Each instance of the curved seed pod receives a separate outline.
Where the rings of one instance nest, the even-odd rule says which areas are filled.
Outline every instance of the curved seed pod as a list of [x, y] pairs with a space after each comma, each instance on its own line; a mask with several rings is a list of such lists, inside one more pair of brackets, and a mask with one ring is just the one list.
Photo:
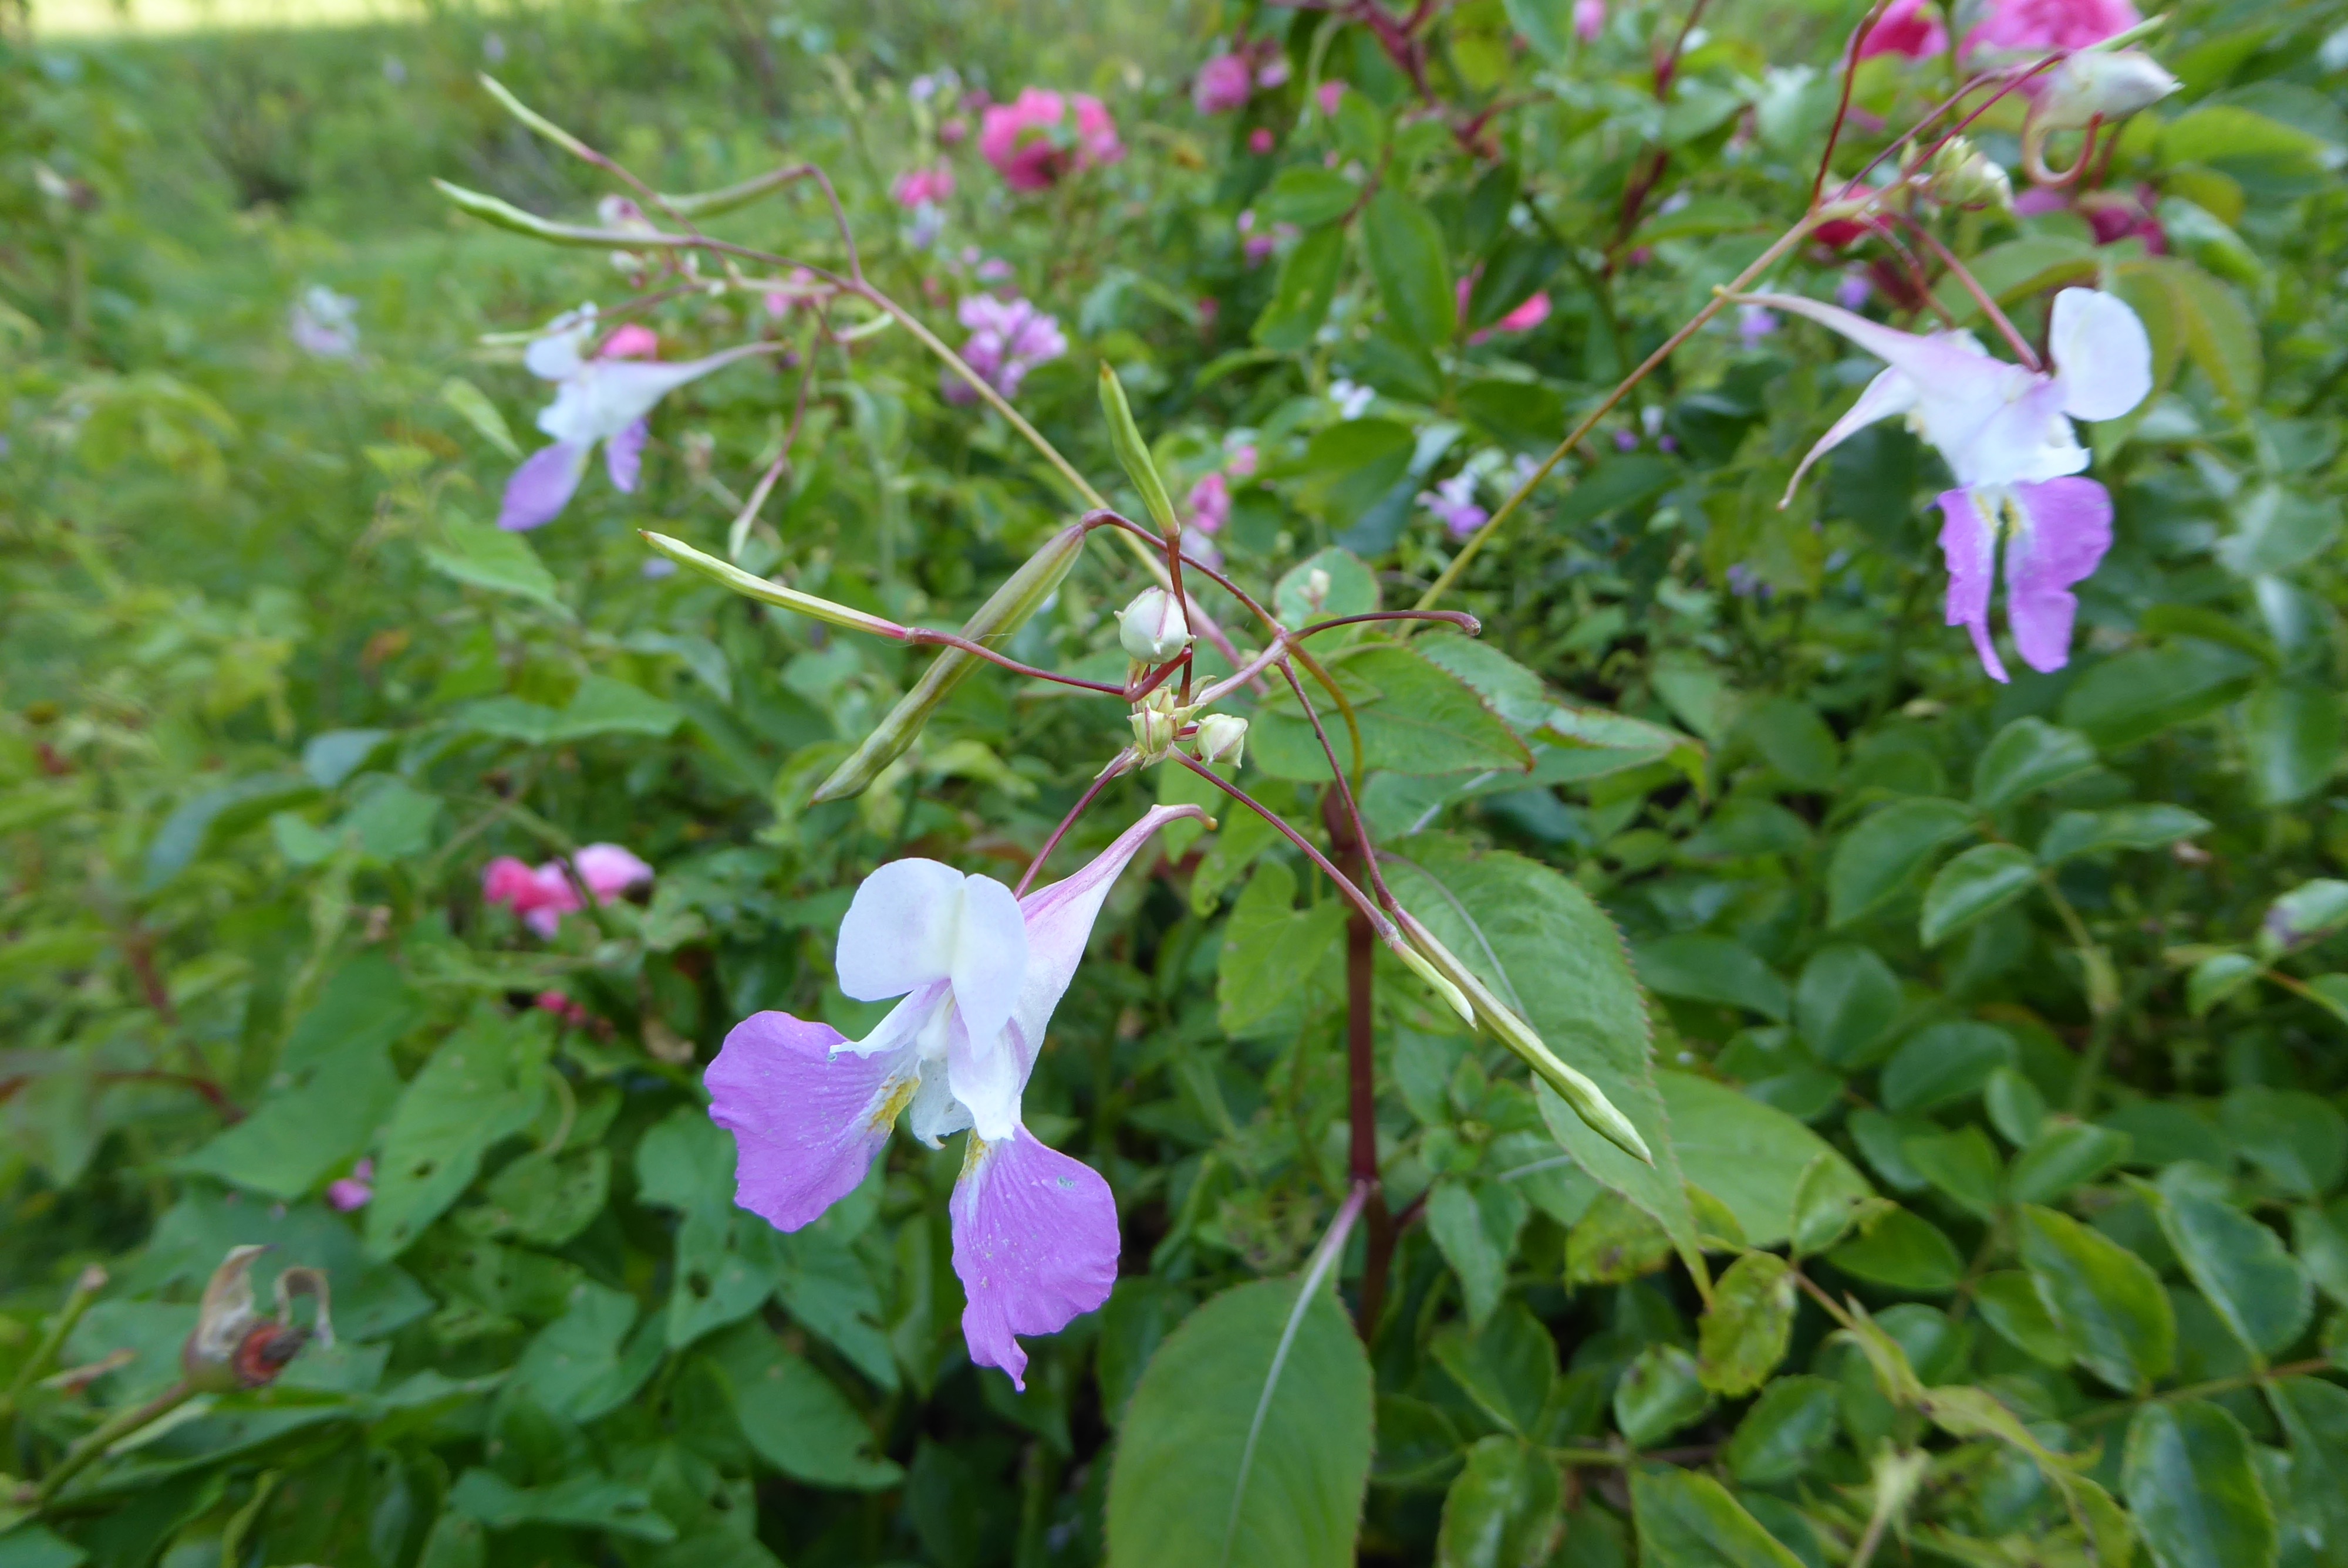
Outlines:
[[[809, 797], [815, 804], [860, 794], [888, 766], [910, 748], [932, 712], [982, 660], [962, 649], [943, 650], [921, 678], [847, 760]], [[1082, 552], [1086, 531], [1082, 525], [1071, 525], [1056, 533], [1008, 579], [964, 625], [960, 634], [968, 641], [995, 646], [1021, 628], [1053, 594]]]

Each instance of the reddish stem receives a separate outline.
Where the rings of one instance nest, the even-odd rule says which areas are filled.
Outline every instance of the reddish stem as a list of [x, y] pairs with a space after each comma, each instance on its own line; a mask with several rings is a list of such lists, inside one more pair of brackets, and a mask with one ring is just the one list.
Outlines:
[[1014, 887], [1014, 896], [1024, 896], [1050, 856], [1084, 812], [1088, 808], [1113, 780], [1123, 775], [1125, 769], [1119, 765], [1125, 759], [1122, 754], [1094, 780], [1037, 852]]
[[[1348, 1173], [1354, 1190], [1367, 1192], [1365, 1257], [1355, 1326], [1365, 1344], [1374, 1338], [1382, 1313], [1397, 1228], [1387, 1211], [1380, 1186], [1375, 1099], [1375, 934], [1367, 917], [1357, 909], [1349, 913], [1346, 935], [1347, 1019], [1346, 1026], [1349, 1139]], [[1357, 820], [1349, 796], [1341, 798], [1337, 784], [1323, 794], [1323, 816], [1342, 858], [1357, 876], [1365, 866], [1375, 872], [1354, 832]]]

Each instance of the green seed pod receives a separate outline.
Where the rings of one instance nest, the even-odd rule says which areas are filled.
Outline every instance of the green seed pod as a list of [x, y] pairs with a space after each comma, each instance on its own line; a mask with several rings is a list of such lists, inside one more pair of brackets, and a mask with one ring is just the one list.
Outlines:
[[[962, 649], [944, 649], [920, 679], [850, 756], [823, 782], [811, 797], [811, 804], [849, 797], [864, 790], [884, 768], [910, 748], [929, 718], [953, 691], [983, 661]], [[1056, 533], [997, 589], [961, 630], [964, 639], [994, 648], [1017, 631], [1050, 598], [1082, 552], [1086, 531], [1082, 525], [1072, 525]]]
[[1103, 362], [1099, 374], [1099, 396], [1116, 456], [1142, 497], [1148, 513], [1161, 531], [1170, 536], [1179, 531], [1179, 521], [1147, 446], [1136, 424], [1123, 389], [1112, 368]]

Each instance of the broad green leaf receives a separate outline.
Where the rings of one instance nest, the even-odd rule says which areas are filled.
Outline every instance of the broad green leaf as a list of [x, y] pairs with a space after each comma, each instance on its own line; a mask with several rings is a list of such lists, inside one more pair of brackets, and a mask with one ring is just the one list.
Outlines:
[[1483, 1324], [1499, 1303], [1519, 1232], [1528, 1216], [1528, 1204], [1512, 1187], [1501, 1183], [1481, 1181], [1468, 1183], [1444, 1176], [1430, 1191], [1426, 1214], [1430, 1235], [1460, 1283], [1469, 1324]]
[[1700, 792], [1705, 788], [1704, 744], [1679, 731], [1601, 709], [1560, 704], [1552, 707], [1532, 737], [1570, 754], [1570, 762], [1560, 777], [1578, 780], [1598, 778], [1662, 761], [1679, 770]]
[[1632, 1509], [1640, 1542], [1642, 1568], [1803, 1568], [1800, 1559], [1777, 1541], [1716, 1481], [1700, 1473], [1664, 1466], [1638, 1465], [1629, 1477]]
[[2291, 804], [2316, 792], [2331, 778], [2341, 761], [2348, 727], [2339, 694], [2328, 685], [2299, 682], [2266, 683], [2254, 690], [2241, 710], [2242, 729], [2251, 759], [2251, 774], [2260, 804], [2271, 806]]
[[456, 581], [522, 599], [570, 616], [560, 598], [556, 580], [524, 535], [453, 517], [444, 520], [441, 544], [425, 546], [425, 559], [434, 570]]
[[1456, 298], [1440, 230], [1425, 207], [1390, 187], [1373, 197], [1364, 213], [1363, 231], [1365, 259], [1385, 308], [1387, 320], [1405, 340], [1429, 351], [1448, 345], [1456, 326]]
[[1832, 786], [1840, 764], [1840, 743], [1813, 707], [1790, 698], [1766, 699], [1746, 708], [1737, 721], [1736, 734], [1784, 778], [1797, 788], [1821, 792]]
[[639, 1313], [635, 1299], [624, 1293], [591, 1281], [574, 1286], [569, 1310], [537, 1334], [516, 1361], [508, 1388], [551, 1413], [576, 1419], [591, 1419], [594, 1407], [620, 1376], [623, 1347]]
[[1827, 874], [1830, 925], [1837, 927], [1849, 924], [1889, 900], [1944, 846], [1972, 834], [1978, 819], [1971, 808], [1957, 801], [1927, 798], [1896, 802], [1864, 819], [1844, 835], [1833, 853]]
[[1569, 1230], [1566, 1276], [1570, 1284], [1616, 1284], [1637, 1278], [1663, 1268], [1673, 1255], [1673, 1239], [1659, 1222], [1628, 1198], [1611, 1190], [1601, 1193]]
[[746, 1323], [713, 1341], [707, 1350], [733, 1399], [742, 1435], [757, 1457], [792, 1479], [812, 1485], [876, 1491], [900, 1483], [903, 1473], [896, 1462], [870, 1454], [877, 1444], [868, 1420], [833, 1382], [807, 1360], [784, 1349], [777, 1337], [759, 1323]]
[[1114, 1568], [1179, 1568], [1268, 1563], [1349, 1568], [1371, 1458], [1372, 1376], [1365, 1352], [1332, 1294], [1317, 1290], [1299, 1314], [1297, 1280], [1263, 1280], [1230, 1289], [1193, 1312], [1158, 1349], [1127, 1410], [1111, 1465], [1106, 1508], [1107, 1562]]
[[1432, 1345], [1433, 1357], [1456, 1384], [1494, 1421], [1520, 1436], [1536, 1437], [1558, 1373], [1558, 1348], [1549, 1330], [1519, 1303], [1509, 1302], [1476, 1331], [1456, 1323], [1437, 1331]]
[[2212, 1009], [2258, 978], [2261, 966], [2249, 955], [2237, 952], [2219, 952], [2199, 962], [2188, 977], [2187, 994], [2188, 1010], [2195, 1019], [2205, 1016]]
[[2278, 948], [2285, 949], [2309, 945], [2348, 926], [2348, 882], [2329, 878], [2318, 878], [2303, 883], [2273, 900], [2263, 920], [2263, 932]]
[[1739, 1258], [1716, 1281], [1714, 1295], [1699, 1320], [1699, 1367], [1703, 1382], [1711, 1390], [1732, 1399], [1760, 1389], [1783, 1358], [1788, 1346], [1797, 1296], [1790, 1266], [1773, 1253], [1751, 1252]]
[[1296, 877], [1284, 862], [1270, 857], [1260, 862], [1225, 926], [1218, 971], [1217, 993], [1221, 1027], [1236, 1038], [1275, 1028], [1292, 1030], [1316, 996], [1334, 997], [1342, 986], [1342, 953], [1346, 907], [1333, 897], [1302, 911], [1294, 907]]
[[1511, 1436], [1485, 1437], [1468, 1450], [1465, 1466], [1446, 1494], [1437, 1542], [1436, 1568], [1543, 1568], [1561, 1527], [1562, 1478], [1558, 1465], [1537, 1447]]
[[2157, 1185], [2157, 1208], [2164, 1232], [2189, 1278], [2246, 1347], [2260, 1356], [2271, 1356], [2291, 1344], [2306, 1328], [2313, 1309], [2310, 1276], [2271, 1228], [2231, 1204], [2209, 1195], [2193, 1181], [2191, 1166], [2178, 1165], [2164, 1173]]
[[[1301, 507], [1323, 516], [1335, 529], [1349, 527], [1382, 502], [1407, 477], [1416, 441], [1409, 426], [1390, 418], [1353, 418], [1324, 427], [1313, 436], [1294, 471], [1293, 495]], [[1334, 562], [1305, 561], [1282, 579], [1287, 595], [1275, 594], [1275, 611], [1292, 627], [1326, 617], [1357, 612], [1346, 605], [1345, 584], [1334, 582], [1343, 570]], [[1327, 609], [1315, 609], [1309, 600], [1301, 602], [1299, 589], [1316, 566], [1327, 567], [1336, 591], [1329, 595]], [[1375, 579], [1370, 579], [1372, 602], [1362, 609], [1375, 608]], [[1329, 643], [1314, 645], [1325, 656]]]
[[11, 1504], [0, 1509], [0, 1568], [76, 1568], [90, 1560], [86, 1550], [36, 1523], [17, 1523], [18, 1511]]
[[2276, 1380], [2266, 1387], [2267, 1398], [2290, 1440], [2294, 1487], [2300, 1497], [2311, 1503], [2328, 1548], [2348, 1541], [2348, 1389], [2316, 1377], [2299, 1376]]
[[1662, 1099], [1654, 1082], [1648, 1020], [1618, 931], [1579, 886], [1547, 866], [1505, 853], [1478, 853], [1458, 840], [1432, 833], [1394, 842], [1386, 878], [1398, 899], [1528, 1023], [1565, 1063], [1588, 1076], [1643, 1139], [1655, 1163], [1643, 1163], [1592, 1129], [1545, 1084], [1536, 1087], [1544, 1122], [1580, 1166], [1599, 1182], [1630, 1198], [1663, 1225], [1694, 1271], [1702, 1272], [1701, 1254]]
[[519, 1488], [492, 1471], [478, 1468], [467, 1470], [448, 1493], [448, 1507], [496, 1532], [530, 1525], [551, 1525], [606, 1532], [636, 1540], [665, 1542], [676, 1539], [675, 1527], [654, 1509], [646, 1491], [599, 1473], [572, 1474], [544, 1487]]
[[1963, 1263], [1953, 1244], [1941, 1229], [1907, 1210], [1894, 1208], [1864, 1225], [1859, 1235], [1826, 1254], [1828, 1262], [1859, 1279], [1904, 1292], [1941, 1296], [1953, 1289], [1962, 1277]]
[[[2083, 240], [2048, 236], [2030, 236], [1994, 245], [1968, 259], [1968, 267], [1985, 293], [2002, 304], [2070, 283], [2093, 282], [2100, 262], [2093, 246]], [[1982, 311], [1972, 292], [1958, 279], [1951, 276], [1936, 290], [1941, 304], [1959, 325], [1977, 323]]]
[[1840, 1401], [1837, 1385], [1820, 1377], [1796, 1375], [1772, 1380], [1740, 1421], [1723, 1455], [1731, 1476], [1743, 1484], [1757, 1486], [1774, 1485], [1797, 1478], [1841, 1435]]
[[2292, 1209], [2292, 1241], [2295, 1254], [2306, 1267], [2315, 1285], [2336, 1304], [2348, 1305], [2348, 1228], [2316, 1205], [2305, 1203]]
[[[1284, 624], [1294, 629], [1320, 620], [1365, 613], [1380, 608], [1380, 591], [1376, 576], [1357, 554], [1334, 545], [1305, 559], [1282, 575], [1274, 586], [1272, 608]], [[1387, 422], [1360, 421], [1331, 429], [1352, 431], [1362, 425], [1379, 425]], [[1316, 687], [1316, 703], [1322, 701]]]
[[458, 415], [509, 460], [520, 461], [524, 455], [493, 401], [472, 383], [461, 377], [451, 377], [444, 381], [440, 388], [441, 401]]
[[1504, 0], [1509, 23], [1550, 64], [1561, 64], [1567, 60], [1575, 47], [1571, 0]]
[[2235, 503], [2235, 530], [2219, 542], [2214, 552], [2222, 563], [2245, 579], [2286, 573], [2325, 552], [2339, 536], [2343, 522], [2341, 504], [2336, 497], [2308, 498], [2275, 484], [2263, 485]]
[[2113, 1389], [2139, 1392], [2171, 1370], [2177, 1351], [2174, 1313], [2156, 1274], [2140, 1257], [2106, 1236], [2052, 1209], [2026, 1204], [2020, 1209], [2019, 1249], [2040, 1298], [2074, 1348], [2079, 1362]]
[[1664, 1069], [1656, 1073], [1684, 1178], [1722, 1202], [1735, 1217], [1749, 1246], [1768, 1247], [1786, 1240], [1791, 1231], [1797, 1193], [1805, 1191], [1815, 1204], [1854, 1203], [1869, 1196], [1872, 1189], [1847, 1160], [1810, 1129], [1782, 1112], [1710, 1080]]
[[1920, 938], [1928, 948], [1936, 945], [2025, 895], [2037, 883], [2037, 864], [2027, 852], [2009, 844], [1983, 844], [1964, 851], [1940, 868], [1925, 891], [1920, 921]]
[[1252, 340], [1265, 349], [1287, 353], [1308, 350], [1326, 316], [1336, 292], [1345, 251], [1346, 235], [1343, 227], [1325, 227], [1308, 234], [1282, 261], [1272, 300], [1252, 326]]
[[1955, 1131], [1904, 1139], [1901, 1148], [1910, 1163], [1939, 1192], [1978, 1218], [1991, 1219], [2000, 1204], [2003, 1170], [1994, 1144], [1978, 1125], [1967, 1125]]
[[1977, 1093], [1997, 1069], [2014, 1064], [2018, 1050], [2012, 1035], [1996, 1026], [1971, 1021], [1950, 1021], [1931, 1025], [1909, 1037], [1888, 1061], [1881, 1075], [1880, 1091], [1884, 1108], [1896, 1114], [1921, 1113], [1953, 1104]]
[[1837, 1151], [1828, 1148], [1813, 1157], [1804, 1169], [1794, 1191], [1789, 1244], [1795, 1255], [1817, 1254], [1832, 1248], [1853, 1230], [1890, 1209], [1890, 1201], [1872, 1194], [1865, 1181]]
[[1612, 1409], [1624, 1440], [1635, 1449], [1649, 1448], [1702, 1418], [1714, 1401], [1703, 1380], [1696, 1359], [1684, 1349], [1671, 1344], [1650, 1344], [1633, 1358], [1618, 1381], [1613, 1394]]
[[248, 829], [261, 825], [278, 811], [304, 804], [318, 796], [318, 789], [306, 776], [296, 773], [273, 773], [253, 775], [197, 794], [184, 801], [165, 820], [146, 849], [141, 892], [151, 893], [160, 890], [205, 852]]
[[2071, 684], [2059, 709], [2063, 723], [2087, 734], [2098, 746], [2109, 750], [2124, 747], [2215, 711], [2242, 693], [2261, 667], [2257, 660], [2235, 649], [2193, 637], [2181, 637], [2156, 648], [2139, 648], [2091, 665]]
[[[1413, 650], [1394, 643], [1372, 643], [1341, 651], [1324, 662], [1353, 706], [1360, 725], [1365, 767], [1425, 776], [1488, 771], [1527, 772], [1532, 759], [1514, 733], [1466, 683]], [[1259, 707], [1249, 738], [1248, 764], [1273, 776], [1319, 783], [1330, 777], [1327, 758], [1291, 692], [1282, 689]], [[1351, 750], [1343, 715], [1324, 690], [1308, 679], [1305, 688], [1342, 767], [1351, 768]]]
[[1838, 944], [1819, 949], [1805, 965], [1796, 991], [1794, 1018], [1798, 1033], [1822, 1061], [1838, 1067], [1855, 1068], [1869, 1063], [1874, 1049], [1885, 1041], [1900, 1015], [1902, 1000], [1899, 981], [1882, 959], [1869, 948]]
[[2220, 1105], [2224, 1128], [2238, 1152], [2293, 1196], [2312, 1197], [2333, 1190], [2348, 1172], [2348, 1120], [2328, 1102], [2304, 1091], [2249, 1087], [2230, 1092]]
[[1649, 989], [1663, 995], [1739, 1007], [1781, 1022], [1787, 1018], [1790, 1002], [1786, 982], [1749, 948], [1729, 938], [1699, 933], [1682, 933], [1643, 944], [1634, 950], [1634, 964], [1641, 979]]
[[2159, 1568], [2243, 1568], [2274, 1563], [2278, 1546], [2275, 1514], [2253, 1465], [2251, 1442], [2233, 1416], [2204, 1399], [2142, 1404], [2128, 1425], [2121, 1484], [2136, 1522]]
[[2023, 1270], [2005, 1270], [1984, 1275], [1974, 1285], [1974, 1301], [1987, 1325], [2003, 1338], [2043, 1365], [2067, 1369], [2075, 1356], [2072, 1345], [2042, 1300], [2030, 1276]]
[[2184, 353], [2204, 372], [2222, 399], [2237, 410], [2246, 410], [2256, 401], [2263, 374], [2263, 354], [2257, 322], [2236, 289], [2191, 263], [2169, 258], [2162, 271], [2175, 302]]
[[1258, 199], [1260, 215], [1268, 221], [1291, 223], [1308, 229], [1334, 221], [1348, 213], [1362, 196], [1361, 188], [1336, 171], [1308, 164], [1299, 164], [1284, 168]]
[[2024, 717], [2007, 723], [1982, 752], [1975, 764], [1972, 782], [1972, 804], [1985, 811], [1996, 811], [2085, 773], [2097, 765], [2094, 747], [2083, 734], [2049, 724], [2036, 717]]
[[549, 1016], [541, 1011], [509, 1020], [498, 1009], [485, 1009], [444, 1041], [400, 1094], [377, 1159], [374, 1196], [365, 1212], [366, 1245], [376, 1256], [389, 1259], [405, 1249], [471, 1184], [482, 1158], [496, 1143], [526, 1128], [536, 1115], [544, 1093], [543, 1071], [551, 1041]]
[[2076, 857], [2129, 850], [2157, 849], [2209, 831], [2211, 824], [2198, 814], [2169, 804], [2131, 804], [2096, 812], [2068, 811], [2058, 815], [2040, 840], [2038, 860], [2050, 866]]
[[2044, 1122], [2031, 1142], [2016, 1155], [2008, 1175], [2009, 1194], [2015, 1202], [2045, 1204], [2097, 1178], [2127, 1159], [2133, 1141], [2124, 1132], [2056, 1117]]

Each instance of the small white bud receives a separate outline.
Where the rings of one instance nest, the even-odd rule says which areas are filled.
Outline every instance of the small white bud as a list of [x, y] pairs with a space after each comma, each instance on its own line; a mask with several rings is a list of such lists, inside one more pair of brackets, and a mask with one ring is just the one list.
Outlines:
[[2093, 119], [2116, 122], [2178, 91], [2181, 83], [2143, 50], [2130, 48], [2113, 51], [2085, 50], [2069, 57], [2053, 70], [2034, 118], [2038, 128], [2046, 130], [2084, 128]]
[[1122, 612], [1119, 620], [1119, 643], [1132, 658], [1150, 663], [1160, 663], [1181, 652], [1193, 640], [1181, 609], [1166, 589], [1153, 586], [1141, 593]]
[[1173, 695], [1162, 688], [1143, 700], [1129, 714], [1135, 748], [1141, 762], [1148, 764], [1163, 759], [1171, 751], [1184, 716], [1175, 706]]
[[1208, 763], [1229, 762], [1235, 767], [1241, 765], [1248, 723], [1247, 719], [1232, 714], [1210, 713], [1198, 721], [1195, 738], [1200, 760]]
[[1947, 204], [1962, 207], [1983, 207], [2001, 211], [2012, 210], [2013, 193], [2009, 177], [2003, 168], [1985, 156], [1964, 138], [1956, 136], [1944, 144], [1931, 159], [1932, 192]]

